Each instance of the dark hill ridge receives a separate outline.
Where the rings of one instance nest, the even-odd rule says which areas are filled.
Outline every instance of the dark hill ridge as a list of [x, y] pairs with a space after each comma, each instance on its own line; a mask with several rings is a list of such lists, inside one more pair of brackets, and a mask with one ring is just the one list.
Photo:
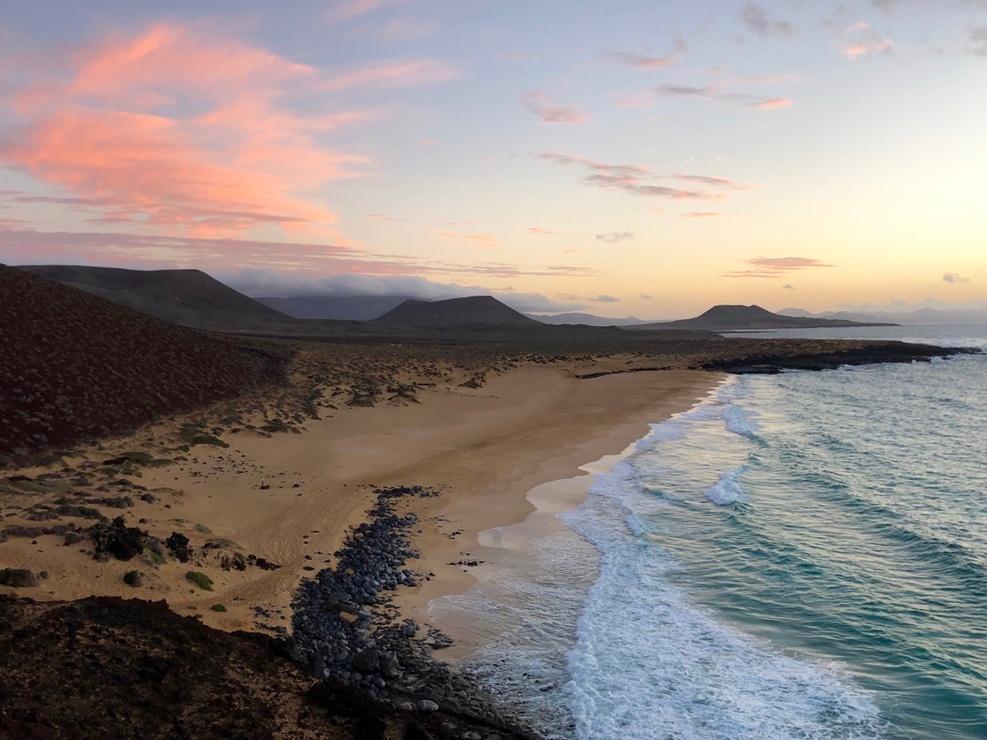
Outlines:
[[789, 316], [773, 313], [757, 305], [716, 305], [697, 317], [683, 320], [638, 325], [625, 328], [631, 330], [681, 328], [720, 331], [739, 331], [796, 328], [852, 327], [889, 325], [887, 324], [869, 324], [845, 320]]
[[24, 271], [0, 265], [0, 420], [0, 465], [5, 457], [22, 457], [34, 451], [127, 430], [161, 415], [180, 413], [238, 394], [246, 389], [277, 381], [282, 375], [283, 360], [271, 353], [237, 345], [232, 341], [169, 324], [60, 283], [49, 281]]
[[25, 266], [20, 269], [42, 277], [75, 287], [166, 321], [187, 326], [233, 330], [251, 329], [274, 322], [291, 322], [290, 318], [278, 311], [234, 290], [204, 272], [188, 269], [156, 270], [139, 270], [99, 267], [52, 265], [48, 266]]
[[375, 323], [388, 326], [410, 326], [436, 328], [487, 326], [526, 328], [536, 328], [544, 325], [512, 309], [491, 296], [472, 296], [431, 302], [409, 299], [377, 319]]

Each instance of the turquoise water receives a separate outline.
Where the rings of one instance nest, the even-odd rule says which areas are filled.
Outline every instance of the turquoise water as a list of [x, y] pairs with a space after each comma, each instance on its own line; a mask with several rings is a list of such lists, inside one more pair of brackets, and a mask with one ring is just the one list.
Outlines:
[[[597, 480], [586, 504], [563, 518], [601, 552], [600, 572], [577, 614], [575, 643], [566, 654], [566, 680], [556, 698], [567, 705], [576, 723], [559, 734], [584, 738], [899, 737], [987, 738], [987, 357], [969, 356], [941, 362], [732, 378], [698, 408], [655, 426], [634, 454]], [[943, 344], [987, 346], [987, 327], [910, 327], [889, 332]]]
[[[987, 738], [987, 360], [987, 354], [925, 363], [730, 378], [693, 409], [652, 427], [650, 434], [608, 472], [596, 475], [585, 503], [560, 516], [566, 527], [507, 547], [486, 570], [481, 588], [432, 602], [433, 615], [474, 627], [478, 637], [495, 635], [465, 663], [499, 698], [530, 720], [546, 737], [591, 740], [838, 738]], [[954, 346], [987, 347], [987, 326], [810, 331], [810, 335], [902, 338]], [[491, 530], [490, 542], [512, 538], [508, 527]]]

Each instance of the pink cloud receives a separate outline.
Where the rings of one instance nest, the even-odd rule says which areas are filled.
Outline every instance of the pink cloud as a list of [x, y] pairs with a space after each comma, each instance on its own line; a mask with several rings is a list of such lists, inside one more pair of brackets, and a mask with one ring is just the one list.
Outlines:
[[471, 241], [486, 246], [496, 246], [497, 242], [496, 238], [491, 235], [480, 233], [468, 233], [444, 230], [437, 232], [440, 237], [454, 241]]
[[833, 265], [825, 263], [813, 258], [795, 257], [782, 257], [778, 258], [758, 257], [746, 261], [750, 264], [760, 267], [781, 271], [789, 271], [817, 267], [832, 267]]
[[842, 52], [847, 58], [855, 60], [864, 57], [876, 55], [887, 55], [893, 53], [894, 45], [890, 40], [882, 36], [865, 21], [857, 21], [842, 31]]
[[889, 40], [883, 39], [866, 41], [846, 45], [843, 49], [844, 55], [852, 59], [875, 54], [890, 53], [893, 48], [893, 44]]
[[180, 86], [184, 89], [212, 95], [227, 92], [234, 94], [247, 85], [255, 87], [291, 80], [317, 77], [318, 72], [310, 66], [292, 62], [266, 51], [211, 32], [173, 24], [158, 24], [135, 36], [113, 36], [87, 46], [74, 54], [74, 78], [66, 92], [72, 96], [115, 100], [121, 95], [135, 93], [157, 93], [163, 103], [169, 96], [161, 91]]
[[[76, 49], [50, 53], [50, 63], [31, 70], [35, 77], [15, 90], [13, 112], [20, 124], [0, 142], [0, 161], [87, 202], [66, 205], [100, 209], [93, 222], [156, 226], [198, 234], [231, 234], [267, 225], [324, 233], [336, 219], [331, 209], [311, 197], [312, 189], [328, 181], [361, 175], [369, 161], [365, 156], [338, 152], [325, 144], [324, 137], [338, 128], [375, 119], [379, 111], [331, 109], [327, 93], [358, 86], [416, 84], [448, 78], [452, 70], [433, 59], [385, 63], [329, 75], [229, 37], [205, 26], [157, 24], [136, 35], [110, 35]], [[304, 102], [305, 114], [294, 111], [293, 102]]]
[[556, 232], [545, 228], [536, 226], [527, 227], [526, 231], [532, 234], [537, 235], [552, 235], [556, 233]]
[[795, 101], [791, 98], [770, 98], [753, 103], [753, 107], [759, 110], [775, 110], [789, 107], [793, 105]]
[[531, 91], [521, 97], [522, 104], [539, 118], [542, 123], [553, 124], [580, 124], [588, 120], [588, 116], [578, 108], [556, 103], [546, 94], [540, 91]]
[[338, 92], [352, 87], [383, 86], [414, 86], [446, 81], [455, 78], [457, 74], [456, 70], [444, 62], [430, 59], [411, 60], [380, 63], [343, 72], [325, 81], [320, 88], [329, 91]]
[[684, 214], [685, 217], [695, 219], [702, 219], [716, 217], [720, 216], [722, 214], [720, 212], [712, 211], [692, 211]]
[[794, 99], [781, 97], [769, 97], [743, 92], [730, 91], [731, 82], [720, 82], [701, 86], [667, 84], [659, 86], [654, 92], [657, 96], [666, 97], [700, 98], [740, 104], [758, 110], [766, 111], [777, 110], [788, 107], [794, 104]]
[[782, 277], [792, 272], [806, 269], [819, 268], [827, 268], [835, 266], [813, 258], [797, 257], [759, 257], [746, 260], [746, 264], [751, 265], [753, 269], [736, 270], [724, 273], [722, 277], [735, 278], [748, 278], [769, 279]]
[[191, 267], [213, 271], [229, 269], [230, 265], [249, 265], [254, 269], [303, 274], [308, 276], [347, 273], [378, 275], [467, 275], [504, 278], [535, 276], [564, 277], [583, 277], [595, 274], [592, 268], [569, 265], [539, 265], [522, 267], [514, 264], [495, 262], [473, 262], [465, 264], [406, 255], [364, 252], [351, 246], [327, 243], [308, 243], [239, 239], [87, 232], [43, 232], [20, 228], [10, 229], [0, 224], [0, 260], [10, 264], [64, 263], [91, 264], [113, 263], [136, 268]]

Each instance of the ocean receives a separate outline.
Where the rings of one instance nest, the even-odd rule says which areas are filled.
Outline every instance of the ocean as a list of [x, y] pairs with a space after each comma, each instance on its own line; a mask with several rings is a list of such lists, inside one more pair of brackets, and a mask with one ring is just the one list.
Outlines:
[[[552, 738], [987, 738], [987, 356], [962, 356], [943, 361], [729, 378], [695, 408], [653, 426], [648, 436], [594, 478], [584, 504], [556, 516], [566, 525], [524, 544], [486, 576], [483, 587], [435, 603], [436, 612], [471, 620], [496, 636], [463, 664]], [[758, 333], [769, 336], [898, 338], [952, 346], [987, 347], [987, 326], [910, 327]]]

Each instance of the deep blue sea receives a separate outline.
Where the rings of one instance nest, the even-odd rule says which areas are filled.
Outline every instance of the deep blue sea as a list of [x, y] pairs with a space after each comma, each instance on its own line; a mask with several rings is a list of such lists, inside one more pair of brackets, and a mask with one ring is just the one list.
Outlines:
[[[597, 476], [585, 504], [560, 516], [574, 536], [543, 544], [541, 566], [501, 579], [523, 607], [508, 615], [514, 629], [478, 661], [504, 660], [487, 679], [525, 703], [529, 715], [556, 736], [584, 738], [987, 738], [987, 356], [963, 356], [944, 361], [730, 378], [694, 409], [653, 426], [650, 434], [608, 472]], [[890, 337], [987, 348], [987, 326], [813, 331], [800, 335]], [[580, 569], [586, 542], [599, 553], [591, 577]], [[474, 614], [492, 606], [472, 603]]]

